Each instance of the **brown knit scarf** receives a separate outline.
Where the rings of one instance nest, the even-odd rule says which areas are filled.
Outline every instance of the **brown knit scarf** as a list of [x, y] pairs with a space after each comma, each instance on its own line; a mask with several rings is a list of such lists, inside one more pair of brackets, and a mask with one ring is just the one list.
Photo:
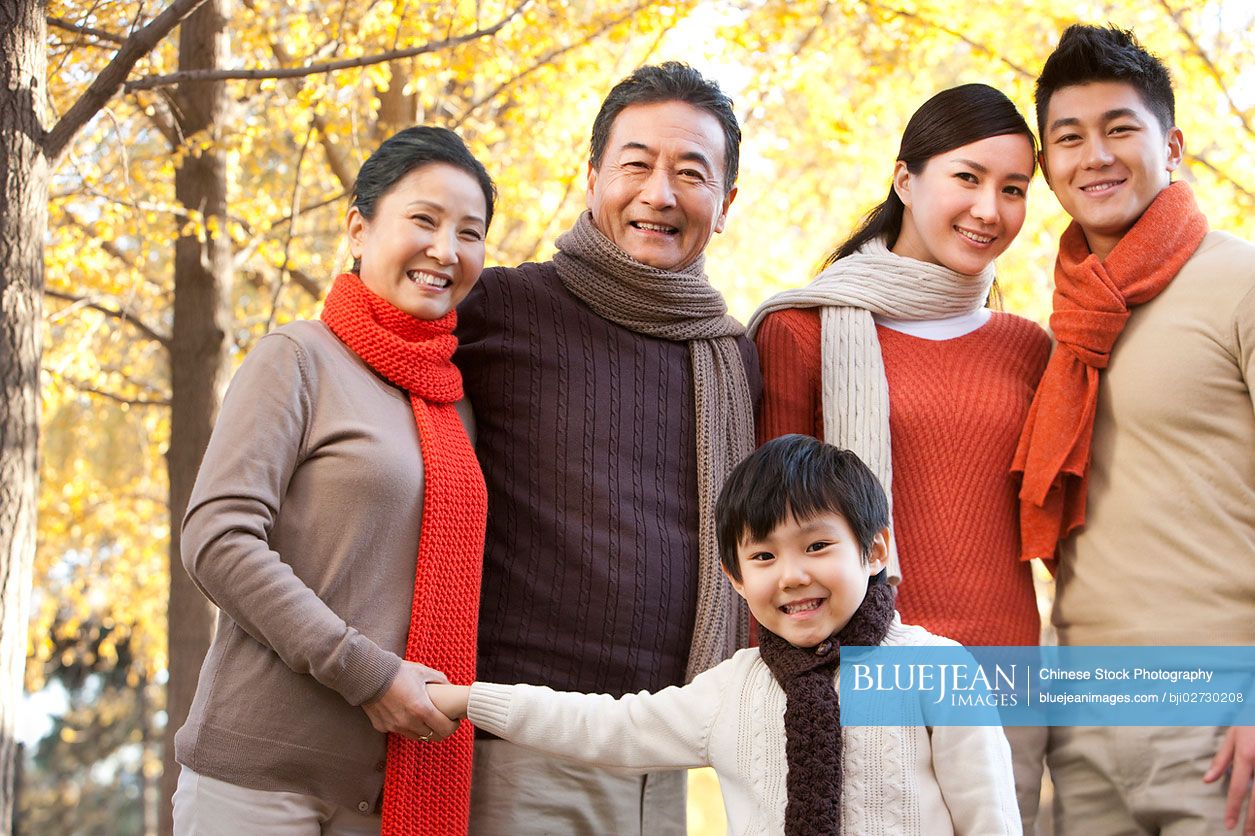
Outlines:
[[558, 237], [554, 264], [565, 287], [600, 316], [634, 332], [654, 338], [688, 342], [695, 390], [699, 513], [699, 569], [697, 610], [686, 674], [688, 680], [725, 659], [747, 643], [747, 621], [742, 605], [722, 576], [716, 546], [714, 507], [717, 493], [730, 470], [754, 449], [753, 405], [742, 359], [735, 337], [745, 334], [743, 326], [728, 315], [724, 297], [706, 280], [703, 257], [679, 271], [667, 271], [639, 263], [601, 234], [585, 211], [571, 230]]
[[839, 700], [834, 683], [842, 646], [879, 646], [893, 622], [895, 595], [883, 572], [872, 580], [862, 603], [846, 625], [837, 634], [813, 648], [798, 648], [760, 626], [759, 654], [786, 693], [785, 724], [787, 757], [785, 832], [788, 836], [838, 836], [841, 832], [842, 777], [842, 743]]
[[1188, 183], [1178, 182], [1164, 188], [1103, 262], [1091, 252], [1081, 227], [1074, 220], [1063, 234], [1055, 269], [1055, 288], [1050, 325], [1058, 343], [1036, 391], [1011, 468], [1024, 476], [1020, 493], [1022, 559], [1054, 560], [1059, 542], [1084, 523], [1092, 438], [1101, 374], [1130, 315], [1130, 308], [1150, 301], [1166, 288], [1199, 246], [1208, 231], [1208, 222], [1197, 206]]
[[[343, 274], [336, 279], [325, 302], [322, 318], [332, 332], [378, 374], [408, 392], [418, 431], [424, 472], [424, 498], [406, 658], [442, 671], [455, 685], [474, 681], [478, 609], [487, 504], [486, 487], [473, 449], [454, 405], [462, 396], [461, 374], [450, 360], [457, 344], [453, 334], [455, 311], [433, 321], [416, 319], [370, 291], [355, 274]], [[452, 737], [440, 743], [423, 743], [392, 734], [388, 738], [382, 829], [383, 834], [466, 834], [468, 821], [474, 731], [465, 723]]]

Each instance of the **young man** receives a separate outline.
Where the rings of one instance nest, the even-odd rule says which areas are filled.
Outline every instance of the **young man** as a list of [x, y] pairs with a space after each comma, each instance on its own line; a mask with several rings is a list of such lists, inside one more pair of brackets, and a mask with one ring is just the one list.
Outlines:
[[[1255, 643], [1255, 465], [1255, 247], [1223, 232], [1211, 232], [1186, 182], [1170, 182], [1184, 155], [1169, 73], [1126, 31], [1075, 25], [1066, 30], [1036, 84], [1043, 173], [1073, 222], [1061, 238], [1052, 324], [1058, 344], [1036, 396], [1015, 461], [1022, 473], [1023, 558], [1059, 558], [1054, 618], [1061, 645], [1247, 645]], [[1246, 834], [1255, 834], [1255, 797], [1249, 791], [1255, 755], [1255, 728], [1055, 728], [1048, 757], [1056, 792], [1056, 821], [1060, 833], [1214, 833], [1236, 826], [1245, 811]]]
[[[679, 685], [731, 655], [744, 641], [744, 610], [720, 573], [714, 533], [713, 501], [730, 468], [753, 449], [753, 403], [760, 387], [756, 353], [703, 271], [703, 253], [713, 234], [722, 231], [735, 191], [740, 132], [728, 97], [689, 66], [671, 63], [640, 68], [611, 91], [593, 125], [585, 215], [555, 242], [559, 253], [550, 262], [487, 271], [459, 311], [457, 363], [477, 419], [477, 451], [490, 492], [479, 635], [479, 678], [492, 682], [541, 684], [564, 690], [619, 694]], [[684, 833], [684, 772], [640, 776], [573, 765], [483, 734], [476, 744], [471, 833]]]

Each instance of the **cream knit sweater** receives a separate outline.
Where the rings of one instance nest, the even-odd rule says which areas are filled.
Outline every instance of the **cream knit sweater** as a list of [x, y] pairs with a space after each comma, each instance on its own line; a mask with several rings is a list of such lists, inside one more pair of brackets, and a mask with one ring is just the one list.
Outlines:
[[[687, 686], [621, 697], [564, 693], [537, 686], [476, 683], [470, 692], [469, 719], [477, 726], [525, 747], [594, 765], [646, 771], [712, 766], [719, 776], [731, 834], [783, 833], [786, 801], [785, 695], [754, 647], [702, 674]], [[843, 735], [844, 791], [842, 813], [845, 833], [866, 836], [944, 836], [951, 834], [1021, 834], [1009, 749], [1000, 727], [849, 727]], [[882, 645], [931, 645], [954, 644], [917, 627], [905, 626], [896, 618]]]

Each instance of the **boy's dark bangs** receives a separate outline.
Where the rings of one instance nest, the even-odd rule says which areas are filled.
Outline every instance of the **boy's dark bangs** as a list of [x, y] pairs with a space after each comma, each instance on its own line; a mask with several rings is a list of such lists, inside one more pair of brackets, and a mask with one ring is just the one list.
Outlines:
[[843, 494], [844, 485], [834, 474], [831, 462], [824, 456], [793, 456], [783, 463], [787, 473], [763, 473], [764, 483], [780, 486], [775, 490], [761, 491], [757, 502], [748, 503], [744, 509], [744, 527], [742, 538], [762, 539], [791, 517], [798, 521], [804, 521], [823, 513], [839, 513], [848, 519]]

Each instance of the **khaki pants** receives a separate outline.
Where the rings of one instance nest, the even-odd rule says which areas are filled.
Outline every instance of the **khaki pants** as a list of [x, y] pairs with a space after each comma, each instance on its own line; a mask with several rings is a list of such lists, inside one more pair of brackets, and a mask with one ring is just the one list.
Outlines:
[[683, 836], [686, 832], [686, 771], [641, 774], [585, 766], [538, 753], [504, 740], [488, 739], [475, 742], [469, 833], [473, 836], [539, 836], [543, 834], [563, 834], [631, 836]]
[[174, 836], [238, 836], [242, 834], [263, 834], [267, 836], [380, 836], [381, 817], [337, 806], [304, 794], [249, 789], [198, 774], [182, 766], [173, 800]]
[[1049, 729], [1045, 727], [1022, 727], [1006, 726], [1004, 732], [1010, 746], [1018, 807], [1020, 811], [1024, 836], [1032, 836], [1036, 831], [1035, 823], [1039, 812], [1041, 788]]
[[1087, 836], [1186, 836], [1225, 833], [1223, 818], [1228, 780], [1206, 784], [1201, 780], [1226, 731], [1212, 727], [1057, 727], [1050, 730], [1048, 761], [1055, 792], [1054, 811], [1057, 836], [1080, 834]]

